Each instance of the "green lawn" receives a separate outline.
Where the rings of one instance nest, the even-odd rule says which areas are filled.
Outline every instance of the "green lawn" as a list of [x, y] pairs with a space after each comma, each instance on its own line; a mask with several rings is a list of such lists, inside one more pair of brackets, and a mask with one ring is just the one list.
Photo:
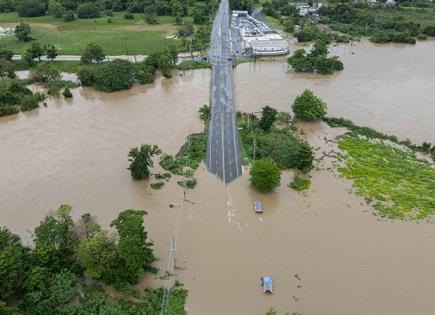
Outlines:
[[[109, 17], [105, 16], [97, 19], [80, 19], [70, 22], [65, 22], [61, 19], [56, 19], [50, 16], [37, 17], [33, 18], [22, 18], [18, 17], [17, 13], [4, 13], [0, 14], [0, 26], [6, 26], [11, 27], [22, 21], [30, 24], [32, 28], [32, 36], [42, 44], [53, 44], [57, 46], [60, 54], [71, 54], [76, 55], [80, 54], [88, 42], [93, 41], [102, 46], [106, 54], [111, 55], [132, 54], [148, 54], [161, 51], [165, 45], [179, 42], [165, 37], [175, 33], [176, 29], [176, 25], [174, 25], [174, 18], [169, 16], [160, 16], [156, 18], [160, 24], [156, 25], [148, 25], [144, 22], [144, 18], [143, 14], [136, 14], [134, 20], [127, 20], [123, 18], [123, 12], [115, 12], [111, 23], [108, 22]], [[31, 45], [28, 41], [27, 43], [19, 42], [14, 36], [0, 37], [0, 46], [6, 47], [12, 50], [16, 53], [21, 53]], [[190, 21], [190, 16], [184, 19]]]
[[413, 154], [390, 146], [380, 141], [367, 140], [356, 136], [346, 136], [339, 143], [339, 147], [345, 152], [344, 156], [345, 164], [339, 170], [344, 177], [353, 180], [357, 193], [364, 196], [384, 217], [406, 219], [423, 219], [435, 214], [435, 168], [416, 159]]

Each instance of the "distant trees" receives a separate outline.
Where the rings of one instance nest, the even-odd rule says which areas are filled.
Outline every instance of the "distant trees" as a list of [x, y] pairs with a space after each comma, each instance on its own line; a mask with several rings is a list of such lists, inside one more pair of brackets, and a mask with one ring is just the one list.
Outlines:
[[85, 64], [89, 64], [94, 62], [99, 63], [105, 59], [105, 55], [101, 46], [97, 45], [96, 43], [90, 42], [85, 48], [81, 56], [81, 62]]
[[153, 162], [152, 158], [153, 156], [161, 153], [161, 150], [155, 145], [144, 144], [139, 147], [133, 148], [129, 150], [128, 156], [128, 160], [130, 163], [129, 169], [131, 173], [132, 178], [135, 180], [139, 180], [146, 179], [150, 176], [150, 172], [149, 168], [153, 166]]
[[308, 55], [304, 49], [297, 49], [292, 56], [288, 58], [288, 62], [292, 67], [294, 71], [299, 72], [314, 72], [322, 74], [331, 74], [335, 71], [343, 69], [343, 64], [337, 56], [328, 57], [328, 49], [327, 44], [324, 40], [319, 40], [315, 42], [314, 46]]
[[176, 25], [181, 25], [182, 23], [182, 16], [184, 15], [184, 11], [182, 3], [178, 0], [172, 0], [171, 3], [172, 16], [174, 16]]
[[292, 109], [295, 114], [296, 118], [302, 120], [306, 120], [308, 121], [321, 119], [326, 116], [327, 111], [327, 107], [325, 102], [320, 98], [314, 95], [315, 94], [311, 91], [307, 89], [301, 94], [296, 97], [292, 106]]
[[45, 15], [46, 11], [46, 5], [44, 2], [37, 0], [20, 0], [22, 1], [18, 1], [17, 8], [18, 13], [20, 17], [34, 17], [41, 16]]
[[259, 160], [255, 160], [250, 171], [250, 181], [253, 186], [261, 190], [268, 191], [272, 190], [280, 185], [281, 170], [271, 158], [264, 158]]
[[21, 22], [21, 23], [16, 26], [15, 31], [15, 35], [18, 39], [18, 40], [26, 42], [27, 41], [31, 41], [33, 38], [30, 36], [31, 32], [31, 28], [29, 24]]
[[61, 18], [64, 14], [66, 11], [64, 7], [56, 0], [49, 0], [48, 5], [48, 14], [49, 14], [57, 18]]
[[205, 24], [209, 19], [209, 13], [207, 5], [205, 3], [197, 2], [192, 11], [193, 23], [196, 24]]
[[96, 18], [100, 17], [100, 14], [99, 7], [93, 4], [89, 3], [84, 3], [86, 4], [82, 4], [77, 7], [77, 15], [78, 17], [83, 19]]

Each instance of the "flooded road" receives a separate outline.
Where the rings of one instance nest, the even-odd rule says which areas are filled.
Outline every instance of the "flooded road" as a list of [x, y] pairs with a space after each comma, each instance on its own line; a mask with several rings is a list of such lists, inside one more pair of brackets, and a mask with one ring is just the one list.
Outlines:
[[[262, 313], [272, 306], [281, 311], [299, 311], [308, 314], [431, 314], [435, 306], [432, 294], [435, 290], [435, 231], [432, 224], [380, 221], [363, 201], [352, 193], [351, 183], [338, 177], [330, 170], [332, 159], [325, 158], [313, 173], [312, 186], [306, 195], [299, 194], [287, 187], [293, 174], [284, 173], [281, 187], [273, 193], [261, 194], [250, 188], [246, 168], [242, 177], [227, 187], [201, 166], [197, 172], [198, 186], [186, 194], [190, 202], [184, 202], [182, 189], [172, 180], [160, 191], [151, 190], [148, 181], [133, 182], [128, 171], [127, 153], [130, 147], [145, 143], [156, 143], [166, 152], [173, 154], [179, 149], [188, 133], [203, 130], [196, 110], [209, 99], [209, 70], [197, 70], [169, 80], [159, 78], [154, 85], [136, 87], [129, 91], [107, 94], [87, 89], [73, 89], [73, 100], [49, 99], [47, 108], [0, 119], [0, 223], [23, 235], [38, 224], [47, 211], [65, 203], [73, 204], [75, 219], [86, 210], [97, 216], [98, 222], [107, 227], [119, 211], [130, 208], [146, 209], [150, 214], [145, 218], [148, 234], [155, 242], [159, 268], [165, 270], [172, 230], [177, 230], [177, 277], [189, 290], [188, 315], [253, 315]], [[410, 52], [408, 48], [372, 47], [370, 43], [354, 47], [355, 54], [344, 55], [345, 71], [324, 79], [289, 73], [281, 63], [243, 64], [235, 69], [238, 110], [255, 111], [268, 104], [287, 110], [293, 97], [305, 88], [311, 88], [327, 101], [332, 115], [348, 117], [356, 122], [419, 141], [435, 139], [434, 79], [427, 73], [435, 65], [430, 52], [435, 50], [435, 42], [425, 50], [420, 43]], [[336, 150], [333, 140], [341, 132], [320, 124], [300, 125], [320, 160], [324, 151], [332, 153]], [[275, 295], [266, 296], [261, 293], [260, 278], [268, 274], [275, 279]], [[389, 69], [390, 75], [383, 73], [401, 59], [405, 71], [415, 71], [396, 81], [397, 68]], [[253, 213], [252, 205], [257, 199], [263, 203], [266, 212], [261, 217]], [[160, 280], [146, 277], [141, 286], [163, 284]], [[405, 62], [412, 54], [415, 62], [409, 68]], [[348, 93], [340, 92], [344, 84]]]

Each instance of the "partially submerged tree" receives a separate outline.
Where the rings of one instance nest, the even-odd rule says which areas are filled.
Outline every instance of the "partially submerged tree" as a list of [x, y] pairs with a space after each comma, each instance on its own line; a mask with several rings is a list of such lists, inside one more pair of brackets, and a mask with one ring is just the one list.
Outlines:
[[265, 191], [269, 191], [279, 186], [280, 184], [281, 170], [271, 158], [264, 158], [259, 160], [254, 161], [253, 165], [250, 171], [250, 177], [251, 175], [250, 181], [253, 186], [261, 190]]
[[153, 166], [152, 157], [157, 154], [160, 154], [161, 152], [157, 145], [144, 144], [139, 147], [134, 148], [129, 151], [128, 155], [130, 164], [129, 169], [134, 180], [139, 180], [148, 178], [150, 174], [149, 168]]
[[269, 106], [265, 106], [262, 110], [262, 116], [259, 123], [260, 128], [267, 132], [269, 131], [276, 120], [277, 114], [277, 110]]
[[311, 91], [307, 89], [301, 94], [296, 97], [292, 106], [293, 111], [297, 119], [309, 121], [321, 119], [326, 115], [327, 111], [327, 107], [325, 102], [320, 98], [314, 95], [315, 94]]

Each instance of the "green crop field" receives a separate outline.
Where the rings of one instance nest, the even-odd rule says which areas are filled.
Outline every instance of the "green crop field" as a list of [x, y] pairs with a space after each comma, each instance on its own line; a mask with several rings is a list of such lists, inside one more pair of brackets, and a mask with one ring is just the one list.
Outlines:
[[427, 163], [417, 160], [413, 153], [394, 148], [380, 141], [376, 142], [355, 136], [346, 136], [339, 142], [339, 146], [343, 151], [345, 165], [338, 170], [346, 178], [353, 180], [357, 193], [364, 196], [384, 217], [404, 219], [423, 219], [435, 214], [435, 168]]
[[[178, 43], [178, 41], [167, 37], [174, 34], [176, 30], [173, 17], [169, 16], [159, 16], [155, 19], [160, 23], [156, 25], [149, 25], [145, 23], [143, 14], [135, 14], [134, 20], [128, 20], [123, 18], [123, 12], [115, 12], [113, 17], [104, 16], [97, 19], [77, 19], [71, 22], [65, 22], [61, 19], [57, 19], [50, 16], [46, 16], [30, 18], [22, 18], [18, 17], [17, 13], [4, 13], [0, 14], [0, 26], [5, 27], [13, 27], [22, 21], [31, 25], [32, 29], [32, 37], [42, 44], [55, 44], [58, 48], [59, 54], [63, 54], [80, 55], [86, 44], [92, 41], [102, 46], [106, 54], [111, 55], [136, 54], [148, 54], [161, 51], [168, 44]], [[0, 38], [0, 47], [6, 47], [12, 50], [16, 53], [23, 53], [31, 44], [31, 42], [21, 42], [14, 36], [5, 36]], [[186, 17], [185, 21], [191, 21], [191, 17]]]

